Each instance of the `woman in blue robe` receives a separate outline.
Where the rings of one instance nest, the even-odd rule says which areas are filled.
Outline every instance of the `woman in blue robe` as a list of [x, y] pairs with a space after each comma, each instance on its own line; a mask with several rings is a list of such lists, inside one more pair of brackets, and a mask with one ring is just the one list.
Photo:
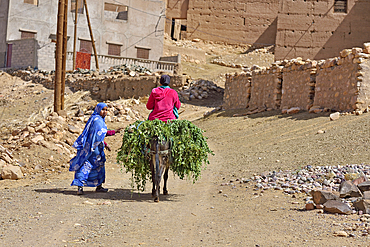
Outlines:
[[107, 133], [107, 127], [105, 121], [105, 117], [107, 114], [107, 105], [104, 103], [99, 103], [95, 108], [94, 112], [87, 122], [81, 135], [76, 140], [73, 145], [77, 150], [77, 155], [70, 160], [70, 166], [69, 171], [75, 171], [74, 181], [73, 179], [71, 186], [78, 186], [77, 195], [83, 195], [83, 186], [96, 187], [96, 192], [106, 192], [109, 190], [102, 187], [102, 184], [105, 180], [105, 162], [106, 160], [104, 152], [105, 142], [104, 144], [104, 139]]

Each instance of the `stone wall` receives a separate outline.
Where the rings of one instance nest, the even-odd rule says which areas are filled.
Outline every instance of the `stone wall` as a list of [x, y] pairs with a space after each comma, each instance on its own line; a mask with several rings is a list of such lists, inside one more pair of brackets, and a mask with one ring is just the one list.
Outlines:
[[[253, 113], [271, 109], [282, 109], [283, 113], [296, 112], [300, 110], [308, 110], [315, 113], [323, 111], [362, 112], [366, 110], [370, 107], [370, 43], [365, 43], [363, 48], [355, 48], [342, 50], [339, 57], [332, 58], [318, 61], [312, 60], [303, 60], [300, 58], [275, 62], [270, 68], [260, 68], [255, 66], [250, 69], [252, 73], [251, 84], [251, 91], [248, 109]], [[226, 88], [224, 98], [224, 109], [241, 108], [246, 108], [240, 103], [243, 99], [238, 98], [242, 95], [249, 93], [249, 88], [245, 89], [245, 92], [235, 92], [242, 89], [242, 85], [248, 81], [246, 76], [242, 77], [239, 75], [228, 75]], [[294, 107], [295, 111], [288, 111]]]
[[[97, 77], [93, 75], [89, 76], [76, 78], [71, 75], [67, 75], [66, 82], [66, 86], [70, 87], [74, 90], [90, 91], [92, 96], [96, 99], [101, 101], [110, 100], [116, 100], [122, 98], [137, 98], [151, 95], [150, 94], [152, 89], [159, 86], [160, 76], [143, 76], [133, 77], [127, 76], [118, 78], [115, 76], [105, 76]], [[27, 81], [32, 80], [33, 82], [42, 84], [48, 88], [53, 89], [54, 87], [54, 75], [49, 74], [45, 75], [39, 71], [33, 73], [26, 70], [9, 70], [8, 73], [14, 76], [18, 76]], [[170, 76], [171, 80], [170, 87], [176, 90], [185, 85], [186, 80], [186, 76]]]
[[328, 108], [339, 111], [350, 111], [356, 109], [362, 110], [367, 108], [370, 103], [368, 96], [370, 92], [369, 81], [370, 77], [369, 70], [369, 54], [362, 53], [362, 48], [355, 48], [343, 50], [340, 57], [333, 58], [319, 63], [316, 82], [316, 88], [314, 104], [314, 108]]
[[238, 75], [232, 76], [227, 73], [226, 77], [224, 97], [224, 102], [223, 107], [226, 109], [232, 109], [247, 108], [249, 103], [251, 88], [251, 73], [245, 74], [247, 73], [243, 73]]
[[301, 109], [309, 110], [313, 104], [315, 92], [316, 67], [317, 61], [311, 61], [307, 62], [300, 60], [294, 60], [286, 64], [285, 65], [282, 70], [283, 82], [282, 86], [281, 105], [281, 109], [288, 109], [294, 107], [298, 107]]
[[249, 105], [249, 109], [252, 110], [265, 111], [263, 110], [279, 109], [280, 105], [280, 100], [279, 93], [281, 96], [281, 74], [277, 70], [269, 69], [255, 69], [252, 74], [251, 93]]

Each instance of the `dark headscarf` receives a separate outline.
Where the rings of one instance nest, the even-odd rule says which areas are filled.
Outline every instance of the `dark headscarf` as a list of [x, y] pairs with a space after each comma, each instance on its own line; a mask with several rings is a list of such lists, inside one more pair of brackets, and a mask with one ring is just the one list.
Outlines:
[[160, 84], [164, 86], [169, 86], [170, 82], [170, 77], [167, 75], [162, 75], [160, 79]]

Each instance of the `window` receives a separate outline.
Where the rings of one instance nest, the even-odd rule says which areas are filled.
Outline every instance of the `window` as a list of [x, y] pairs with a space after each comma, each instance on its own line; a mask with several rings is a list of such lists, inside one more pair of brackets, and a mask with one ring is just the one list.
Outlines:
[[36, 32], [24, 31], [20, 31], [21, 33], [21, 39], [23, 39], [36, 38]]
[[75, 13], [76, 3], [76, 1], [77, 1], [78, 5], [78, 12], [79, 14], [83, 14], [84, 12], [84, 2], [83, 0], [75, 0], [71, 0], [71, 12], [74, 13]]
[[149, 54], [150, 48], [146, 48], [136, 47], [137, 49], [137, 58], [149, 59]]
[[121, 46], [123, 45], [115, 44], [109, 44], [108, 42], [108, 55], [119, 56], [121, 56]]
[[92, 42], [87, 40], [80, 40], [80, 52], [88, 53], [92, 54]]
[[334, 13], [347, 13], [347, 0], [335, 0], [334, 3]]
[[128, 20], [128, 7], [124, 5], [115, 4], [109, 3], [104, 3], [104, 9], [106, 13], [107, 11], [108, 17], [108, 18], [111, 17], [121, 20]]
[[35, 5], [38, 6], [38, 0], [24, 0], [24, 3], [29, 4]]

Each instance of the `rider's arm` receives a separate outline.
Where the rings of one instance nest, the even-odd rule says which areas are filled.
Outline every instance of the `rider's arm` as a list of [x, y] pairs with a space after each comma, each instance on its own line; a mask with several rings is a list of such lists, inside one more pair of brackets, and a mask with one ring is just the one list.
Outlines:
[[150, 110], [154, 109], [154, 107], [155, 101], [153, 96], [152, 95], [151, 93], [148, 100], [148, 101], [146, 105], [147, 109]]

